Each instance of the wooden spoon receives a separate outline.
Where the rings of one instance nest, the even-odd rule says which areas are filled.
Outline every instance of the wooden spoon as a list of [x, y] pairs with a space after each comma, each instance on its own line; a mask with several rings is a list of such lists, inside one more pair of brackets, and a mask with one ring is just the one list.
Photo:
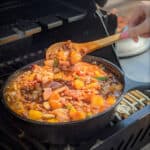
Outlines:
[[112, 44], [117, 41], [121, 40], [122, 39], [128, 38], [128, 32], [122, 32], [124, 33], [119, 33], [106, 37], [102, 39], [99, 39], [94, 41], [82, 43], [67, 42], [62, 42], [56, 43], [52, 45], [47, 49], [46, 54], [46, 59], [54, 58], [49, 56], [53, 56], [52, 55], [57, 53], [59, 49], [64, 49], [66, 43], [67, 46], [67, 44], [71, 44], [70, 47], [75, 49], [79, 52], [84, 53], [84, 55], [83, 56], [96, 50]]

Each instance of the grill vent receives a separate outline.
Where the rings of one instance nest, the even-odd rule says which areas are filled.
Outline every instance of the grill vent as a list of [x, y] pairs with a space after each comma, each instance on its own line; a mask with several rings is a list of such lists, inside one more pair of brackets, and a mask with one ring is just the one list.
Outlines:
[[121, 149], [123, 146], [125, 142], [123, 141], [125, 140], [122, 140], [119, 145], [117, 149], [117, 150], [121, 150]]
[[123, 150], [127, 150], [129, 145], [133, 139], [134, 135], [132, 134], [128, 140], [123, 148]]
[[144, 129], [141, 129], [133, 141], [130, 147], [133, 148], [140, 136], [143, 130]]
[[140, 139], [140, 141], [144, 140], [144, 138], [146, 135], [147, 134], [148, 134], [149, 129], [150, 131], [150, 126], [148, 126], [142, 135]]

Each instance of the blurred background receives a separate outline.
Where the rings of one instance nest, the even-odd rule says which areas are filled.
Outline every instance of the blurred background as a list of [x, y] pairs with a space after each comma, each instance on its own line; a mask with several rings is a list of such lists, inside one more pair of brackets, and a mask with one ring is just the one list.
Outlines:
[[[131, 79], [136, 81], [145, 82], [150, 82], [150, 38], [143, 38], [139, 37], [139, 41], [137, 43], [135, 42], [131, 39], [121, 41], [116, 43], [116, 47], [115, 49], [118, 56], [119, 56], [121, 65], [127, 76]], [[132, 14], [135, 7], [141, 3], [146, 1], [139, 0], [107, 0], [106, 4], [102, 7], [100, 8], [110, 13], [116, 14], [119, 17], [117, 18], [118, 26], [116, 32], [120, 32], [123, 30], [127, 30], [128, 19]], [[150, 2], [149, 0], [147, 0], [148, 3], [148, 1]]]

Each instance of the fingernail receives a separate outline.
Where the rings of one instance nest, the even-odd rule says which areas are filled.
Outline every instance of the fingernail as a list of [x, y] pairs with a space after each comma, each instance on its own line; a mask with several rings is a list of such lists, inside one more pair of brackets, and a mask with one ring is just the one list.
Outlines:
[[120, 37], [121, 39], [125, 39], [129, 38], [129, 35], [128, 31], [125, 31], [121, 33]]
[[134, 38], [133, 40], [137, 43], [138, 42], [138, 38]]

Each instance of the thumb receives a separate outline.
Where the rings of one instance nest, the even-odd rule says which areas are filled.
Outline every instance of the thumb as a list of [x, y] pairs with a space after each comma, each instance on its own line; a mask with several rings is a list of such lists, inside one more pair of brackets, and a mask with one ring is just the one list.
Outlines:
[[140, 24], [136, 26], [130, 27], [129, 26], [128, 33], [129, 31], [129, 36], [134, 39], [138, 38], [138, 36], [143, 36], [141, 35], [150, 33], [150, 19], [145, 19], [144, 22], [143, 22]]

